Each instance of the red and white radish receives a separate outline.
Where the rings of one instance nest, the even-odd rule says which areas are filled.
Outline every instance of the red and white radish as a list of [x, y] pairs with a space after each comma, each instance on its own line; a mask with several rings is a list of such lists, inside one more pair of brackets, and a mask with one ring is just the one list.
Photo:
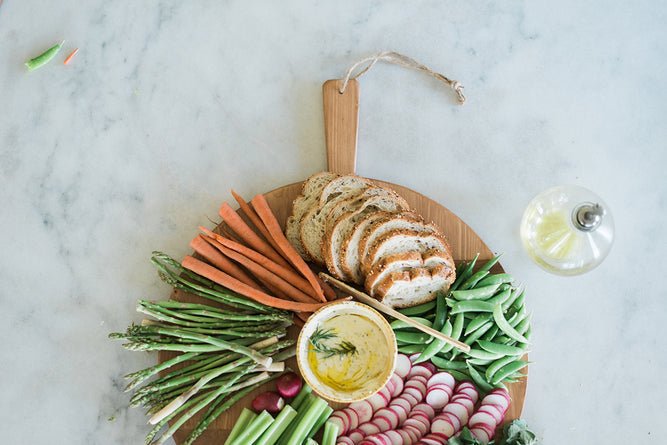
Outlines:
[[260, 412], [264, 410], [268, 412], [273, 414], [277, 413], [281, 411], [285, 404], [284, 400], [278, 393], [274, 392], [266, 392], [258, 395], [252, 402], [252, 407], [254, 411]]
[[302, 378], [294, 372], [288, 372], [279, 377], [276, 382], [276, 387], [277, 391], [282, 397], [287, 398], [291, 398], [296, 396], [302, 388], [303, 384]]
[[396, 359], [396, 363], [394, 372], [402, 379], [405, 379], [408, 375], [412, 367], [412, 363], [409, 358], [409, 357], [403, 354], [398, 354]]
[[456, 384], [455, 380], [452, 375], [446, 372], [437, 372], [430, 377], [427, 383], [427, 387], [429, 388], [437, 384], [443, 384], [453, 389], [455, 388]]

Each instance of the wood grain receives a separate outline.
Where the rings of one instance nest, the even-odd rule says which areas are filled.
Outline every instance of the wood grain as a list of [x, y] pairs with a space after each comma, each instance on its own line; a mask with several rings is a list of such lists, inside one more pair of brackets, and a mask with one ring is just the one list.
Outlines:
[[323, 95], [325, 135], [327, 150], [327, 166], [329, 171], [341, 174], [347, 174], [356, 172], [356, 158], [358, 123], [359, 93], [358, 80], [352, 79], [348, 84], [344, 93], [340, 94], [341, 80], [328, 80], [323, 85]]

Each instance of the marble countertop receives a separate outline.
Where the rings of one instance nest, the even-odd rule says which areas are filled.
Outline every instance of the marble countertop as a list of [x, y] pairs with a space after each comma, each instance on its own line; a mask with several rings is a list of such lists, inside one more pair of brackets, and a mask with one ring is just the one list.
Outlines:
[[[141, 444], [148, 429], [142, 410], [128, 408], [122, 375], [155, 362], [155, 355], [127, 352], [106, 336], [141, 318], [134, 312], [135, 299], [165, 297], [170, 290], [160, 283], [147, 258], [155, 248], [183, 256], [198, 225], [207, 223], [232, 187], [246, 196], [300, 180], [325, 167], [321, 82], [340, 76], [354, 60], [384, 49], [400, 51], [462, 82], [469, 100], [462, 108], [439, 83], [418, 73], [382, 64], [362, 78], [358, 173], [405, 185], [438, 200], [468, 222], [496, 252], [504, 252], [503, 265], [527, 284], [534, 323], [532, 363], [524, 416], [547, 444], [665, 444], [667, 347], [662, 326], [667, 315], [667, 294], [660, 252], [667, 246], [667, 125], [667, 4], [658, 2], [561, 2], [345, 1], [341, 2], [259, 1], [65, 1], [5, 0], [0, 7], [0, 285], [0, 354], [3, 442], [17, 444]], [[550, 186], [569, 183], [590, 187], [605, 199], [615, 215], [617, 236], [612, 253], [599, 268], [581, 277], [563, 278], [547, 274], [531, 262], [520, 246], [518, 226], [524, 207], [535, 194]], [[22, 62], [64, 38], [66, 51], [82, 48], [69, 67], [61, 65], [64, 54], [42, 69], [28, 74]]]

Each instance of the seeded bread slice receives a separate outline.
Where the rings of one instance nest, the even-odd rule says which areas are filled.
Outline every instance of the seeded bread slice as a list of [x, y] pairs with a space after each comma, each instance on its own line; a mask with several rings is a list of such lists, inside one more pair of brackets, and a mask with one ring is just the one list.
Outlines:
[[340, 249], [340, 259], [343, 276], [349, 280], [358, 284], [362, 284], [364, 280], [359, 265], [359, 245], [362, 237], [366, 230], [378, 221], [396, 214], [395, 213], [382, 211], [373, 211], [360, 214], [358, 220], [356, 221], [351, 233], [344, 237]]
[[337, 277], [349, 281], [349, 277], [345, 276], [340, 259], [340, 251], [343, 241], [354, 228], [358, 220], [362, 218], [365, 214], [380, 211], [395, 212], [408, 209], [408, 205], [405, 200], [389, 189], [377, 187], [373, 187], [354, 197], [342, 202], [330, 212], [327, 218], [327, 227], [322, 247], [323, 254], [328, 270]]
[[[394, 254], [413, 251], [423, 253], [429, 250], [436, 249], [444, 252], [449, 253], [450, 249], [444, 237], [440, 233], [422, 230], [399, 229], [389, 231], [377, 239], [370, 248], [367, 255], [362, 262], [362, 269], [365, 275], [384, 257]], [[454, 268], [454, 263], [451, 259], [451, 268]]]
[[428, 224], [423, 221], [420, 216], [410, 212], [404, 212], [380, 221], [379, 221], [367, 230], [361, 238], [358, 251], [358, 258], [359, 268], [363, 277], [369, 274], [372, 262], [368, 263], [366, 260], [369, 254], [371, 248], [380, 238], [384, 237], [387, 233], [398, 230], [407, 230], [428, 233], [438, 233], [437, 227], [432, 224]]
[[306, 259], [310, 259], [301, 242], [300, 237], [300, 224], [303, 217], [311, 208], [319, 202], [320, 195], [325, 186], [339, 175], [329, 172], [318, 172], [307, 179], [303, 185], [301, 194], [293, 202], [292, 209], [292, 213], [288, 218], [286, 224], [286, 237], [301, 256]]
[[450, 269], [451, 265], [451, 257], [448, 253], [441, 250], [434, 249], [421, 253], [417, 251], [412, 251], [389, 255], [382, 258], [379, 262], [375, 264], [366, 278], [364, 285], [367, 292], [372, 295], [376, 292], [377, 287], [385, 277], [389, 276], [393, 272], [422, 267], [429, 269], [439, 265], [443, 265]]
[[446, 292], [455, 278], [453, 270], [443, 265], [438, 265], [431, 268], [420, 267], [407, 270], [393, 272], [387, 276], [377, 285], [374, 297], [378, 299], [388, 306], [395, 308], [400, 308], [409, 307], [424, 303], [433, 300], [439, 292]]
[[330, 211], [339, 203], [374, 185], [369, 180], [353, 175], [346, 175], [334, 179], [327, 184], [322, 190], [320, 196], [318, 205], [313, 207], [305, 214], [301, 220], [300, 229], [300, 239], [304, 249], [313, 261], [319, 264], [324, 264], [321, 248], [322, 240], [325, 234], [325, 228], [326, 218]]

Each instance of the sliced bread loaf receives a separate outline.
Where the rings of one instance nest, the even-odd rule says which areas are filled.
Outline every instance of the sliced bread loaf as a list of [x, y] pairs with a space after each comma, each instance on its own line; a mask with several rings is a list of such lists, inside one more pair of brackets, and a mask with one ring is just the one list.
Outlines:
[[412, 251], [389, 255], [384, 257], [374, 265], [370, 272], [366, 277], [364, 285], [367, 292], [371, 295], [375, 295], [378, 284], [382, 282], [384, 278], [395, 272], [413, 268], [425, 268], [429, 269], [441, 264], [450, 268], [451, 257], [448, 253], [441, 250], [433, 249], [422, 253], [417, 251]]
[[451, 284], [454, 280], [454, 271], [443, 265], [438, 265], [431, 268], [419, 267], [390, 273], [376, 286], [375, 297], [388, 306], [395, 308], [400, 308], [412, 306], [424, 303], [432, 300], [437, 296], [438, 292], [446, 292]]
[[321, 250], [321, 246], [325, 233], [325, 228], [326, 218], [330, 211], [339, 203], [359, 193], [369, 187], [373, 186], [371, 182], [363, 178], [352, 175], [337, 177], [331, 181], [322, 189], [317, 206], [313, 206], [306, 213], [301, 220], [300, 229], [300, 240], [303, 247], [306, 252], [312, 260], [319, 264], [324, 264], [324, 261]]
[[366, 213], [373, 213], [379, 211], [395, 212], [408, 209], [408, 205], [406, 201], [391, 190], [378, 187], [371, 187], [341, 203], [332, 210], [327, 217], [327, 223], [322, 248], [323, 255], [328, 269], [332, 274], [344, 280], [349, 279], [344, 273], [340, 259], [340, 251], [343, 241], [354, 228], [358, 220], [362, 218]]
[[351, 232], [344, 238], [340, 248], [340, 259], [343, 276], [348, 278], [349, 280], [358, 284], [362, 284], [364, 280], [359, 265], [359, 245], [362, 237], [365, 231], [379, 220], [389, 217], [394, 214], [393, 212], [375, 211], [361, 213]]
[[302, 257], [309, 260], [309, 256], [302, 245], [300, 238], [300, 224], [303, 217], [311, 208], [319, 202], [319, 198], [323, 189], [332, 180], [339, 175], [329, 172], [320, 172], [310, 176], [304, 183], [301, 194], [294, 201], [292, 207], [292, 214], [287, 218], [285, 234], [287, 238]]

